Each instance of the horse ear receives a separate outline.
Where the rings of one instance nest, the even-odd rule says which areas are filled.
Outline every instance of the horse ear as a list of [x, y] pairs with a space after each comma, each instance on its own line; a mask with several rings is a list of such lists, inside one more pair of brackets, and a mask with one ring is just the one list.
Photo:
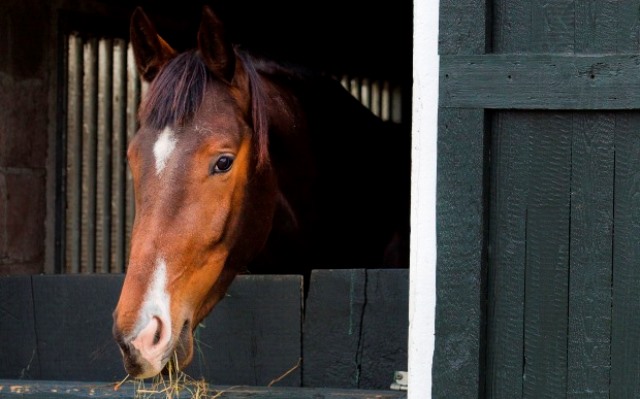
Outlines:
[[228, 82], [232, 80], [235, 68], [235, 54], [231, 44], [226, 38], [223, 24], [210, 7], [205, 5], [203, 8], [203, 14], [198, 34], [198, 47], [207, 67], [218, 77]]
[[150, 82], [157, 74], [163, 65], [176, 55], [176, 51], [158, 35], [155, 28], [141, 7], [137, 7], [132, 14], [130, 26], [130, 36], [137, 68], [143, 79]]

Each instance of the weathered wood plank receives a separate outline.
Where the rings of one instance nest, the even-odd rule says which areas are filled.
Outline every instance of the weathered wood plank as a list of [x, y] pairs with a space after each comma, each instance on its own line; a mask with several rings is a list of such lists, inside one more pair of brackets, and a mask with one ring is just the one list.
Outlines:
[[[479, 107], [468, 107], [473, 109], [444, 109], [440, 106], [438, 128], [438, 170], [436, 222], [438, 226], [437, 237], [438, 252], [436, 289], [437, 293], [434, 352], [432, 370], [432, 396], [439, 398], [469, 399], [482, 397], [484, 390], [484, 329], [485, 227], [486, 202], [485, 193], [485, 151], [487, 123], [485, 111]], [[440, 4], [440, 22], [439, 53], [452, 57], [468, 54], [482, 55], [491, 50], [491, 25], [492, 9], [490, 1], [456, 0], [442, 0]]]
[[493, 13], [492, 24], [492, 53], [524, 53], [529, 51], [532, 20], [532, 2], [528, 1], [496, 0], [491, 1]]
[[305, 310], [303, 355], [304, 377], [303, 385], [309, 387], [328, 387], [358, 389], [388, 389], [393, 381], [394, 372], [407, 370], [408, 314], [408, 269], [351, 269], [331, 270], [313, 270]]
[[589, 397], [608, 397], [609, 390], [611, 315], [611, 301], [613, 221], [614, 151], [615, 114], [575, 113], [572, 146], [570, 276], [568, 362], [568, 398]]
[[493, 53], [544, 53], [555, 52], [583, 54], [604, 53], [637, 53], [639, 47], [638, 12], [639, 2], [635, 0], [621, 2], [616, 0], [573, 0], [551, 1], [538, 0], [532, 1], [494, 0], [492, 4], [493, 14], [492, 47]]
[[[575, 0], [531, 0], [531, 29], [526, 51], [533, 53], [571, 53], [574, 49], [575, 9]], [[513, 21], [519, 23], [522, 21]]]
[[242, 275], [235, 279], [224, 300], [219, 303], [196, 331], [195, 341], [196, 349], [193, 362], [184, 372], [197, 379], [203, 378], [210, 384], [266, 386], [278, 377], [285, 376], [276, 383], [280, 386], [301, 386], [301, 367], [296, 367], [301, 358], [302, 322], [302, 276], [292, 275]]
[[518, 55], [450, 56], [442, 56], [440, 72], [440, 106], [446, 107], [505, 109], [540, 109], [569, 110], [590, 109], [594, 110], [619, 109], [640, 109], [640, 60], [639, 55], [572, 56], [543, 54], [535, 55], [516, 54]]
[[33, 287], [36, 325], [41, 372], [40, 379], [96, 381], [116, 381], [122, 379], [125, 375], [119, 350], [111, 334], [112, 312], [116, 305], [123, 279], [123, 275], [42, 275], [33, 277]]
[[7, 378], [40, 378], [40, 360], [38, 355], [31, 276], [13, 276], [0, 278], [0, 376]]
[[305, 312], [303, 352], [304, 370], [303, 386], [312, 387], [320, 387], [357, 388], [360, 383], [360, 375], [362, 320], [366, 297], [366, 273], [364, 269], [354, 269], [328, 270], [313, 270], [311, 274], [310, 287], [306, 302]]
[[[231, 399], [253, 398], [258, 399], [384, 399], [407, 399], [407, 393], [402, 391], [378, 390], [346, 390], [323, 388], [267, 387], [204, 385], [199, 387], [195, 385], [186, 385], [173, 399], [191, 399], [197, 397], [208, 398]], [[126, 382], [116, 391], [113, 384], [66, 381], [36, 381], [14, 380], [0, 380], [0, 396], [9, 399], [69, 399], [92, 398], [130, 399], [136, 397], [143, 397], [147, 399], [167, 399], [167, 394], [162, 392], [156, 393], [143, 392], [132, 383]], [[201, 396], [194, 396], [198, 388]], [[146, 386], [148, 390], [152, 390], [150, 386]]]
[[409, 269], [368, 269], [367, 273], [366, 286], [366, 301], [364, 309], [363, 322], [360, 383], [359, 388], [372, 389], [388, 389], [393, 381], [394, 371], [406, 371], [408, 367], [407, 361], [408, 333]]
[[438, 255], [437, 265], [438, 271], [437, 285], [438, 299], [436, 310], [436, 333], [433, 366], [434, 398], [477, 398], [484, 389], [484, 360], [483, 356], [484, 308], [483, 294], [484, 276], [485, 222], [485, 120], [484, 109], [441, 109], [439, 116], [438, 161], [437, 215], [438, 233], [437, 237]]
[[488, 0], [481, 1], [473, 0], [444, 0], [440, 2], [439, 54], [483, 54], [490, 49], [490, 37], [488, 34], [490, 14], [487, 10], [487, 6]]
[[[28, 378], [85, 381], [118, 381], [125, 377], [125, 372], [119, 350], [111, 334], [112, 315], [122, 286], [123, 274], [99, 275], [54, 275], [0, 278], [0, 339], [0, 378]], [[185, 370], [194, 378], [204, 377], [211, 384], [267, 385], [278, 378], [274, 384], [282, 386], [301, 386], [301, 367], [295, 368], [301, 358], [302, 288], [301, 276], [243, 276], [236, 277], [226, 297], [203, 322], [204, 328], [199, 328], [196, 337], [197, 350], [193, 363]]]
[[575, 53], [580, 54], [626, 53], [637, 53], [638, 47], [638, 23], [637, 12], [640, 2], [636, 0], [622, 2], [615, 0], [584, 0], [576, 3]]
[[529, 163], [529, 147], [525, 144], [528, 140], [528, 131], [520, 126], [526, 120], [526, 114], [514, 112], [500, 112], [495, 114], [492, 121], [491, 168], [491, 187], [489, 232], [490, 242], [488, 256], [488, 280], [487, 285], [488, 299], [487, 332], [487, 397], [498, 399], [502, 398], [509, 399], [522, 397], [524, 306], [525, 259], [526, 239], [527, 176]]
[[520, 128], [528, 131], [529, 140], [521, 145], [530, 146], [531, 154], [528, 177], [529, 191], [529, 202], [527, 207], [524, 337], [524, 364], [523, 397], [535, 399], [565, 397], [567, 385], [567, 352], [569, 257], [569, 244], [572, 118], [570, 113], [543, 114], [530, 112], [529, 118]]
[[637, 291], [640, 286], [640, 268], [637, 263], [640, 258], [640, 210], [638, 199], [640, 195], [640, 125], [640, 114], [635, 112], [620, 114], [616, 121], [615, 154], [614, 226], [612, 304], [611, 367], [611, 398], [635, 398], [640, 397], [640, 317], [640, 296]]

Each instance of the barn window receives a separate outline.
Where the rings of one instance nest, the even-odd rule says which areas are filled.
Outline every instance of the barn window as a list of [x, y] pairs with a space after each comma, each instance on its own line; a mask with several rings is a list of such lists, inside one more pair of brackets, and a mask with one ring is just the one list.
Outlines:
[[[56, 271], [60, 273], [120, 273], [125, 271], [134, 212], [131, 176], [126, 164], [126, 151], [128, 142], [137, 129], [136, 110], [146, 86], [140, 79], [136, 70], [131, 47], [124, 38], [100, 37], [73, 32], [63, 36], [59, 101], [61, 116], [58, 122], [63, 144], [58, 148], [59, 167], [58, 207], [56, 241]], [[363, 77], [343, 76], [340, 80], [342, 85], [376, 115], [385, 121], [402, 122], [401, 88], [383, 80], [371, 80]]]

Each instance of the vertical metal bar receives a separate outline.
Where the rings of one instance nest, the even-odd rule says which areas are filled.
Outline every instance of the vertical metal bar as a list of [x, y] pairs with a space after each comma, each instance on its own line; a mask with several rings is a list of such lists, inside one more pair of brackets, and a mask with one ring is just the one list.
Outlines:
[[86, 272], [90, 273], [94, 273], [96, 269], [96, 221], [97, 203], [96, 199], [97, 191], [97, 119], [98, 67], [98, 50], [97, 39], [93, 38], [88, 40], [85, 46], [85, 118], [84, 125], [87, 142], [85, 154], [86, 176], [85, 192], [86, 208], [86, 228], [84, 234], [87, 240], [87, 244], [85, 249]]
[[387, 122], [390, 118], [390, 111], [391, 107], [390, 102], [390, 85], [388, 81], [384, 81], [381, 94], [381, 118]]
[[58, 48], [57, 82], [56, 105], [56, 122], [55, 165], [55, 231], [54, 256], [53, 269], [46, 268], [45, 273], [63, 274], [65, 268], [66, 244], [67, 240], [66, 233], [66, 227], [68, 223], [66, 215], [67, 196], [67, 147], [68, 124], [67, 120], [68, 110], [68, 101], [69, 57], [69, 36], [59, 33], [57, 38]]
[[392, 122], [401, 123], [402, 121], [402, 94], [400, 86], [396, 85], [392, 89], [391, 118]]
[[371, 109], [371, 103], [370, 86], [369, 79], [367, 78], [362, 78], [360, 82], [360, 100], [361, 102], [366, 108]]
[[381, 116], [381, 104], [380, 81], [376, 80], [371, 83], [371, 109], [374, 114], [379, 117]]
[[340, 80], [341, 85], [345, 88], [345, 90], [349, 91], [349, 80], [347, 76], [345, 75], [343, 75]]
[[359, 78], [351, 78], [350, 82], [351, 84], [350, 89], [351, 93], [355, 98], [359, 100], [361, 99], [360, 94], [360, 82]]
[[127, 49], [125, 40], [116, 40], [114, 46], [114, 92], [113, 103], [114, 113], [113, 158], [114, 171], [113, 175], [114, 187], [112, 199], [115, 206], [114, 213], [114, 256], [112, 272], [123, 273], [125, 268], [126, 244], [126, 187], [127, 183], [126, 168], [127, 131]]
[[67, 201], [69, 205], [66, 211], [66, 217], [68, 221], [66, 229], [67, 240], [66, 253], [66, 271], [72, 273], [79, 273], [81, 266], [81, 247], [82, 241], [81, 237], [82, 205], [82, 179], [83, 171], [82, 167], [83, 141], [82, 129], [83, 121], [83, 75], [84, 63], [82, 38], [72, 34], [69, 38], [68, 105], [68, 114], [67, 121], [68, 125], [67, 162]]
[[101, 224], [101, 249], [97, 272], [109, 273], [111, 262], [111, 242], [112, 208], [111, 198], [112, 186], [112, 145], [113, 111], [113, 39], [101, 39], [99, 43], [99, 76], [100, 80], [99, 89], [99, 132], [101, 155], [98, 171], [101, 175], [99, 181], [101, 188], [98, 197], [101, 201], [100, 208]]

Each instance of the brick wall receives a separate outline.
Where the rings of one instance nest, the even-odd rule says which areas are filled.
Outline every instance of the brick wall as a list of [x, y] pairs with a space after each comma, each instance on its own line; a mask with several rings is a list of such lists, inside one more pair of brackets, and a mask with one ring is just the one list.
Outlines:
[[46, 171], [47, 141], [49, 125], [49, 73], [46, 67], [49, 30], [47, 21], [49, 13], [46, 2], [10, 0], [0, 3], [0, 93], [0, 275], [15, 274], [33, 274], [43, 272], [45, 245]]

